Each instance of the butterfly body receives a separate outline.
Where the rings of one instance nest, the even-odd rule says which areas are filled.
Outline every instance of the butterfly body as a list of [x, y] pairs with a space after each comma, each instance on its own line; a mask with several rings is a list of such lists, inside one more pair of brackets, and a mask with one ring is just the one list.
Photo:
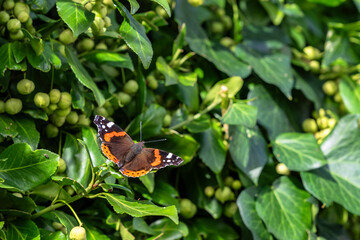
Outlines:
[[117, 164], [122, 174], [129, 177], [139, 177], [148, 173], [154, 169], [159, 169], [171, 165], [180, 165], [184, 160], [174, 154], [162, 150], [151, 148], [144, 148], [144, 142], [135, 143], [127, 133], [114, 123], [101, 116], [96, 115], [94, 121], [98, 129], [98, 134], [101, 141], [101, 147], [102, 151], [107, 158]]

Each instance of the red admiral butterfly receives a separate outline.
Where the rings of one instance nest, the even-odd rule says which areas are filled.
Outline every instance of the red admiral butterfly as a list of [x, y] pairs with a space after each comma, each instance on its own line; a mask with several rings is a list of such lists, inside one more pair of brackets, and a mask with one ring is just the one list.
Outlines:
[[183, 159], [171, 153], [162, 150], [151, 148], [144, 148], [144, 141], [134, 143], [130, 136], [118, 126], [114, 123], [101, 116], [96, 115], [94, 121], [98, 129], [98, 134], [101, 141], [101, 148], [104, 155], [110, 160], [117, 164], [122, 174], [129, 177], [140, 177], [150, 172], [151, 170], [163, 168], [170, 165], [178, 165], [182, 163]]

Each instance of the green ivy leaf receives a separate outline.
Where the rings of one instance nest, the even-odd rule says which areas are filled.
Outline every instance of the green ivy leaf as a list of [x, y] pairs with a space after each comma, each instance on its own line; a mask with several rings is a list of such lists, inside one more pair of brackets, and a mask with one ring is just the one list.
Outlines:
[[228, 93], [227, 93], [229, 98], [232, 98], [239, 92], [243, 85], [243, 79], [239, 77], [232, 77], [219, 81], [217, 81], [213, 87], [209, 90], [203, 102], [203, 104], [208, 104], [215, 101], [219, 101], [220, 99], [220, 95], [221, 87], [223, 86], [227, 87]]
[[317, 83], [319, 83], [319, 79], [318, 79], [312, 75], [309, 74], [304, 76], [304, 77], [294, 71], [294, 75], [296, 80], [294, 88], [300, 90], [305, 95], [307, 99], [311, 100], [315, 105], [315, 108], [318, 109], [321, 107], [321, 102], [324, 96], [323, 92], [320, 85]]
[[291, 99], [291, 91], [293, 87], [294, 82], [291, 65], [290, 56], [283, 53], [277, 53], [267, 54], [260, 52], [256, 51], [255, 49], [251, 49], [250, 44], [245, 45], [238, 45], [235, 50], [236, 55], [240, 57], [245, 61], [249, 63], [253, 68], [256, 74], [264, 81], [268, 83], [276, 86], [284, 93], [287, 98]]
[[140, 65], [138, 65], [138, 72], [136, 81], [138, 82], [139, 87], [136, 99], [136, 108], [138, 113], [142, 113], [146, 103], [147, 93], [146, 81], [144, 76]]
[[222, 119], [224, 123], [236, 125], [240, 124], [251, 128], [255, 126], [257, 117], [257, 109], [256, 107], [239, 102], [235, 102], [237, 103], [232, 103], [228, 109], [225, 113]]
[[234, 240], [239, 239], [239, 237], [235, 230], [230, 226], [222, 221], [209, 218], [198, 218], [190, 225], [194, 228], [195, 234], [195, 238], [189, 236], [189, 238], [185, 238], [185, 240], [196, 239], [201, 239], [201, 236], [205, 236], [205, 238], [210, 239], [215, 239]]
[[327, 163], [321, 150], [313, 134], [293, 133], [283, 133], [276, 138], [273, 144], [273, 149], [275, 157], [281, 162], [283, 162], [290, 170], [299, 171], [307, 171], [313, 169], [319, 168]]
[[37, 226], [33, 221], [29, 220], [18, 220], [10, 222], [7, 226], [7, 228], [6, 235], [7, 239], [25, 239], [40, 240], [40, 234], [39, 230]]
[[324, 50], [324, 54], [321, 65], [323, 67], [330, 67], [332, 63], [339, 59], [341, 59], [349, 63], [357, 64], [360, 60], [359, 57], [352, 46], [348, 38], [348, 33], [341, 30], [337, 31], [333, 29], [329, 29], [328, 33], [325, 35], [327, 36], [326, 41], [324, 44], [325, 48]]
[[168, 206], [175, 205], [178, 209], [179, 207], [179, 194], [175, 188], [171, 185], [163, 181], [157, 181], [153, 192], [149, 194], [150, 193], [143, 192], [143, 196], [148, 199], [155, 203], [159, 204], [163, 206]]
[[42, 119], [40, 120], [48, 121], [48, 116], [44, 110], [40, 109], [26, 109], [28, 110], [23, 110], [22, 112], [29, 115], [30, 116], [35, 119]]
[[259, 188], [253, 186], [245, 189], [240, 194], [236, 202], [245, 225], [251, 232], [254, 239], [259, 240], [272, 240], [273, 238], [271, 234], [267, 231], [261, 219], [256, 211], [256, 198], [259, 193]]
[[288, 177], [281, 177], [275, 181], [271, 187], [267, 186], [262, 189], [256, 201], [256, 211], [264, 222], [269, 232], [275, 235], [276, 238], [281, 239], [285, 239], [302, 240], [306, 238], [311, 228], [311, 203], [306, 201], [310, 196], [310, 194], [296, 187], [296, 186]]
[[[71, 197], [67, 192], [67, 191], [63, 189], [63, 187], [53, 181], [50, 181], [45, 184], [39, 186], [33, 189], [31, 192], [32, 195], [36, 195], [39, 197], [52, 201], [56, 198], [57, 199], [66, 200], [64, 201], [69, 201]], [[56, 179], [56, 176], [53, 176], [51, 177]]]
[[331, 7], [335, 7], [341, 4], [347, 0], [306, 0], [309, 2], [316, 3]]
[[100, 147], [98, 141], [98, 136], [97, 132], [93, 128], [89, 128], [83, 127], [82, 130], [82, 134], [83, 140], [85, 143], [90, 156], [91, 161], [94, 167], [99, 166], [105, 163], [106, 159], [102, 153], [101, 154]]
[[69, 0], [58, 0], [60, 1], [56, 1], [56, 5], [59, 15], [66, 24], [67, 24], [74, 34], [75, 37], [79, 36], [80, 34], [84, 32], [90, 27], [94, 20], [95, 16], [94, 14], [88, 11], [84, 8], [82, 4]]
[[154, 191], [155, 185], [155, 178], [154, 173], [150, 172], [150, 173], [143, 176], [139, 177], [139, 179], [143, 184], [149, 192], [150, 193], [152, 193]]
[[[46, 72], [50, 71], [52, 64], [58, 70], [61, 66], [61, 61], [59, 57], [55, 54], [51, 48], [50, 43], [46, 43], [44, 44], [43, 45], [44, 49], [43, 50], [40, 54], [37, 54], [30, 45], [27, 45], [26, 49], [25, 50], [28, 61], [34, 68], [44, 72]], [[37, 40], [37, 39], [33, 37], [29, 32], [27, 35], [31, 40]]]
[[140, 7], [139, 3], [135, 0], [128, 0], [130, 4], [131, 10], [131, 14], [135, 14], [138, 10]]
[[188, 86], [181, 84], [183, 83], [178, 83], [177, 86], [176, 95], [179, 100], [185, 104], [190, 112], [195, 112], [199, 110], [199, 99], [198, 94], [199, 96], [199, 91], [198, 84], [194, 82], [194, 86]]
[[18, 197], [14, 196], [11, 192], [4, 189], [0, 189], [0, 211], [2, 215], [16, 217], [22, 217], [27, 218], [31, 217], [31, 213], [35, 210], [36, 206], [35, 202], [34, 201], [31, 197], [26, 196]]
[[199, 134], [198, 138], [200, 143], [199, 156], [206, 166], [207, 166], [215, 173], [220, 173], [225, 163], [226, 153], [225, 145], [222, 140], [222, 136], [220, 127], [216, 123], [212, 121], [211, 128]]
[[69, 237], [70, 232], [74, 227], [78, 226], [78, 223], [76, 219], [72, 216], [61, 211], [57, 211], [59, 210], [53, 212], [53, 214], [59, 219], [60, 223], [64, 225], [67, 231], [68, 235], [67, 234], [67, 239], [71, 239]]
[[151, 43], [146, 34], [144, 26], [137, 22], [134, 18], [128, 11], [125, 6], [116, 0], [114, 2], [118, 9], [121, 14], [124, 18], [119, 30], [122, 37], [126, 43], [140, 58], [145, 69], [149, 68], [153, 55], [153, 51]]
[[72, 105], [74, 109], [80, 109], [84, 111], [85, 111], [85, 103], [86, 103], [85, 99], [85, 95], [84, 86], [80, 83], [77, 81], [71, 81], [71, 91], [70, 91], [72, 98]]
[[[86, 221], [83, 227], [86, 229], [86, 240], [110, 240], [110, 238], [102, 232], [101, 232], [99, 228], [91, 225]], [[128, 240], [132, 240], [130, 239], [125, 239]]]
[[[168, 219], [163, 218], [165, 219], [160, 219], [154, 222], [150, 225], [151, 229], [159, 234], [160, 234], [161, 238], [166, 239], [181, 239], [187, 236], [189, 232], [188, 229], [187, 225], [182, 222], [180, 222], [176, 224]], [[160, 239], [159, 238], [155, 236], [153, 240], [158, 239]]]
[[247, 128], [243, 126], [231, 126], [230, 129], [231, 143], [230, 141], [229, 151], [231, 155], [233, 161], [238, 168], [245, 174], [256, 184], [257, 184], [261, 173], [263, 168], [267, 162], [268, 154], [267, 145], [266, 141], [258, 128], [252, 129]]
[[175, 154], [179, 156], [183, 159], [185, 163], [191, 161], [196, 155], [196, 153], [199, 147], [199, 143], [190, 135], [186, 134], [180, 134], [176, 132], [168, 130], [169, 131], [165, 130], [163, 132], [164, 134], [158, 137], [163, 137], [167, 140], [166, 141], [154, 143], [154, 145], [150, 144], [149, 145], [160, 149], [168, 151]]
[[66, 236], [63, 232], [59, 231], [54, 232], [52, 231], [48, 231], [42, 228], [38, 229], [40, 230], [41, 240], [65, 240], [67, 239]]
[[204, 131], [210, 128], [210, 119], [209, 115], [205, 114], [203, 115], [202, 115], [198, 118], [196, 118], [188, 124], [187, 123], [186, 128], [190, 131], [188, 132], [195, 133], [199, 133]]
[[86, 59], [96, 64], [107, 64], [114, 67], [125, 68], [130, 69], [128, 70], [134, 71], [134, 67], [132, 61], [132, 60], [128, 53], [124, 54], [121, 54], [116, 52], [105, 50], [95, 50], [89, 52], [82, 56]]
[[3, 151], [0, 155], [0, 172], [0, 177], [6, 181], [2, 184], [9, 186], [14, 187], [23, 191], [28, 191], [45, 182], [54, 174], [58, 166], [58, 162], [59, 156], [47, 150], [40, 149], [35, 151], [32, 151], [30, 146], [25, 143], [18, 143], [10, 146]]
[[360, 114], [348, 115], [342, 118], [325, 140], [321, 146], [321, 148], [328, 162], [328, 164], [318, 169], [301, 173], [302, 180], [307, 191], [308, 191], [327, 205], [331, 204], [334, 201], [338, 203], [351, 212], [355, 214], [360, 214], [360, 189], [358, 172], [360, 171], [360, 135], [358, 123], [360, 116]]
[[17, 126], [16, 128], [18, 133], [13, 139], [14, 143], [24, 143], [22, 142], [28, 143], [31, 147], [32, 149], [36, 150], [40, 139], [40, 133], [37, 131], [36, 126], [34, 121], [26, 117], [17, 116], [13, 116], [13, 124], [16, 124]]
[[17, 136], [18, 134], [17, 127], [18, 127], [14, 122], [12, 118], [5, 114], [1, 114], [0, 117], [0, 134], [4, 137], [9, 137], [13, 138]]
[[175, 10], [175, 14], [176, 18], [180, 24], [186, 24], [186, 35], [185, 39], [189, 44], [191, 50], [195, 52], [209, 61], [213, 63], [216, 68], [225, 73], [229, 76], [240, 76], [244, 78], [250, 74], [251, 70], [249, 66], [238, 59], [233, 54], [229, 49], [224, 47], [218, 43], [212, 41], [208, 39], [207, 35], [202, 27], [200, 22], [197, 16], [199, 16], [198, 9], [193, 7], [186, 1], [179, 1], [176, 5]]
[[0, 48], [0, 56], [2, 60], [0, 62], [0, 75], [3, 76], [6, 70], [6, 69], [13, 70], [19, 70], [26, 71], [27, 68], [26, 63], [25, 61], [21, 61], [20, 63], [15, 60], [14, 54], [15, 48], [14, 43], [4, 43]]
[[155, 205], [137, 201], [128, 200], [123, 196], [115, 194], [104, 193], [104, 195], [108, 201], [114, 208], [115, 211], [119, 214], [125, 213], [130, 215], [134, 217], [155, 216], [165, 216], [170, 218], [174, 223], [178, 224], [179, 220], [178, 219], [177, 210], [175, 206], [164, 207], [160, 207]]
[[83, 186], [87, 186], [91, 179], [91, 169], [89, 156], [87, 151], [85, 147], [77, 141], [77, 140], [74, 136], [70, 134], [66, 134], [65, 142], [62, 151], [63, 149], [62, 157], [66, 162], [67, 167], [66, 172], [68, 177], [77, 181]]
[[261, 1], [260, 4], [261, 4], [268, 14], [273, 24], [277, 26], [278, 25], [280, 25], [285, 15], [284, 12], [279, 9], [279, 4], [268, 1]]
[[275, 95], [270, 93], [264, 86], [260, 85], [256, 85], [249, 91], [248, 99], [254, 98], [255, 100], [250, 102], [250, 105], [256, 106], [258, 109], [258, 115], [257, 119], [260, 124], [265, 127], [269, 135], [270, 139], [274, 139], [280, 134], [286, 132], [293, 132], [294, 130], [284, 110], [286, 108], [279, 102], [282, 100], [274, 99]]
[[351, 240], [350, 236], [349, 235], [343, 225], [337, 224], [329, 221], [329, 222], [324, 219], [320, 218], [317, 219], [317, 224], [316, 224], [318, 231], [318, 235], [322, 236], [324, 240], [325, 239], [342, 240]]
[[57, 183], [61, 186], [74, 186], [76, 188], [76, 192], [80, 193], [85, 192], [85, 187], [81, 184], [75, 180], [68, 177], [60, 176], [52, 176], [52, 180]]
[[40, 138], [40, 134], [37, 130], [34, 122], [28, 118], [20, 115], [10, 117], [4, 114], [0, 114], [0, 134], [5, 137], [11, 137], [15, 143], [24, 142], [28, 143], [34, 150], [37, 148]]
[[355, 82], [345, 75], [341, 80], [339, 85], [340, 89], [340, 93], [345, 106], [347, 110], [351, 113], [360, 113], [360, 86]]
[[26, 50], [28, 45], [23, 43], [19, 41], [17, 41], [12, 43], [13, 49], [13, 55], [15, 59], [16, 62], [19, 63], [26, 57]]
[[133, 218], [133, 225], [134, 230], [144, 233], [152, 235], [154, 235], [157, 233], [150, 227], [149, 227], [144, 219], [145, 218]]
[[159, 72], [163, 74], [165, 78], [165, 86], [168, 86], [173, 85], [178, 83], [178, 77], [176, 73], [173, 69], [173, 68], [168, 65], [164, 58], [160, 56], [160, 57], [157, 58], [156, 64], [156, 68]]
[[143, 139], [147, 139], [148, 138], [156, 135], [160, 133], [163, 121], [164, 118], [166, 114], [166, 110], [162, 107], [158, 105], [154, 104], [152, 104], [146, 111], [138, 116], [130, 123], [126, 129], [127, 133], [134, 138], [139, 136], [140, 130], [140, 121], [142, 121], [142, 131]]
[[169, 4], [167, 0], [151, 0], [157, 3], [162, 7], [163, 7], [166, 12], [170, 18], [171, 16], [171, 12]]
[[65, 48], [66, 56], [67, 60], [70, 66], [78, 80], [85, 86], [91, 90], [94, 94], [96, 100], [99, 106], [101, 106], [105, 103], [105, 99], [103, 95], [89, 74], [86, 70], [82, 65], [74, 52], [74, 50], [67, 47]]
[[[189, 86], [192, 87], [196, 84], [197, 80], [197, 73], [193, 72], [189, 73], [183, 74], [178, 74], [179, 78], [179, 83], [180, 83], [185, 86]], [[196, 95], [197, 97], [197, 94]]]

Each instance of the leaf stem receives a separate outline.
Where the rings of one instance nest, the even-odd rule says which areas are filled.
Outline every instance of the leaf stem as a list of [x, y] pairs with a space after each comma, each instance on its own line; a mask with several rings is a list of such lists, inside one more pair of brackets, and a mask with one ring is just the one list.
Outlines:
[[215, 108], [220, 102], [219, 100], [217, 101], [215, 100], [203, 110], [200, 112], [182, 122], [171, 127], [168, 129], [176, 130], [188, 124], [194, 120], [199, 118], [203, 115]]
[[[57, 203], [53, 205], [51, 205], [34, 214], [31, 218], [34, 219], [46, 213], [56, 209], [65, 205], [64, 203]], [[68, 203], [70, 203], [78, 200], [84, 196], [81, 195], [77, 195], [75, 196], [68, 201]]]
[[234, 36], [233, 37], [236, 42], [240, 40], [239, 37], [238, 33], [240, 32], [239, 17], [239, 10], [237, 4], [235, 0], [229, 0], [232, 7], [233, 13], [233, 25], [234, 23], [233, 32]]
[[79, 226], [82, 226], [83, 224], [72, 207], [70, 207], [72, 206], [65, 201], [63, 200], [58, 200], [56, 201], [61, 202], [68, 206], [72, 212], [79, 224]]

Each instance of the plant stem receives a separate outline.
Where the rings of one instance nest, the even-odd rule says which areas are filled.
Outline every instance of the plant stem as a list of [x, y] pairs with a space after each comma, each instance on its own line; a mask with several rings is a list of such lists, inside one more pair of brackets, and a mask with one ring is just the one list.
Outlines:
[[[64, 203], [57, 203], [53, 205], [51, 205], [34, 214], [31, 218], [34, 219], [46, 213], [56, 209], [65, 205]], [[75, 196], [68, 201], [68, 203], [70, 203], [78, 200], [82, 198], [84, 196], [78, 195]]]
[[233, 37], [236, 42], [240, 40], [239, 37], [238, 33], [240, 32], [239, 19], [239, 11], [236, 0], [230, 0], [231, 6], [232, 6], [233, 14], [233, 25], [234, 23], [233, 32], [234, 36]]
[[217, 106], [220, 102], [221, 101], [213, 101], [211, 104], [199, 113], [189, 118], [184, 121], [169, 128], [169, 129], [176, 130], [188, 124], [192, 121], [199, 118], [203, 115], [210, 111]]
[[72, 212], [79, 224], [79, 226], [82, 226], [83, 224], [72, 207], [70, 207], [72, 206], [65, 201], [63, 200], [58, 200], [58, 202], [61, 202], [68, 206]]
[[216, 179], [221, 189], [222, 188], [224, 187], [223, 181], [220, 174], [218, 172], [216, 175], [215, 173]]

